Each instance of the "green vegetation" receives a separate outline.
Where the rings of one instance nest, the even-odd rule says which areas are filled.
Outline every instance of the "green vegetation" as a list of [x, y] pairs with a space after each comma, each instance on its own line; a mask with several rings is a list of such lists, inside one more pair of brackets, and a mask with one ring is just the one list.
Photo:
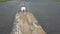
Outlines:
[[0, 0], [0, 2], [5, 2], [10, 0]]
[[60, 0], [56, 0], [56, 2], [60, 2]]

